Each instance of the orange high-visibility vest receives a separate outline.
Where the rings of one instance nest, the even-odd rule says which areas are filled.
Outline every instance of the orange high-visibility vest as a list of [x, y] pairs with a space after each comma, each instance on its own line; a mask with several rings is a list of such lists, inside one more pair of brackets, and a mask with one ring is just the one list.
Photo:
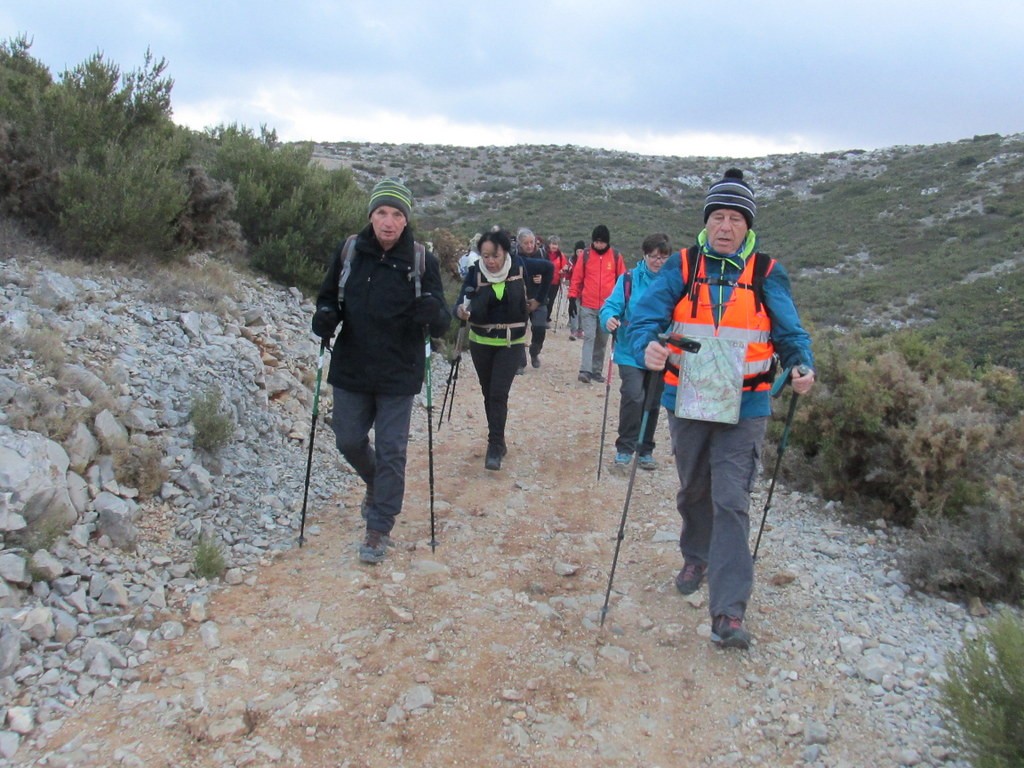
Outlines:
[[[754, 264], [761, 259], [768, 259], [767, 264], [761, 264], [764, 277], [774, 268], [775, 260], [755, 252], [748, 258], [738, 279], [732, 286], [731, 294], [724, 307], [718, 309], [713, 305], [709, 280], [706, 273], [706, 261], [695, 248], [681, 252], [683, 279], [688, 291], [674, 308], [670, 333], [698, 339], [712, 337], [743, 341], [746, 345], [743, 391], [763, 391], [771, 388], [774, 347], [771, 340], [771, 322], [760, 296], [761, 286], [754, 283], [763, 280]], [[678, 373], [684, 351], [669, 343], [669, 356], [664, 376], [666, 384], [678, 387]], [[687, 263], [690, 258], [696, 258], [696, 270], [692, 271]], [[718, 284], [716, 278], [711, 278], [710, 283]], [[687, 286], [687, 276], [692, 274], [692, 278]]]

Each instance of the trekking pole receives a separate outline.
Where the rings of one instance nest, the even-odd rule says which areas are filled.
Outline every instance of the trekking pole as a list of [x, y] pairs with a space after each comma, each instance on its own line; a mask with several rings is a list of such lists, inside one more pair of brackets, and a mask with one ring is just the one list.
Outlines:
[[[429, 503], [430, 519], [430, 545], [433, 553], [437, 545], [435, 536], [434, 481], [432, 406], [432, 351], [429, 324], [423, 324], [425, 350], [425, 377], [427, 408], [428, 450]], [[416, 299], [422, 296], [420, 275], [416, 271], [414, 281]]]
[[561, 286], [560, 282], [556, 290], [556, 296], [553, 314], [555, 321], [553, 329], [553, 333], [557, 332], [562, 295]]
[[[634, 453], [631, 467], [629, 480], [618, 530], [616, 544], [604, 602], [601, 611], [600, 625], [603, 626], [607, 612], [614, 577], [621, 544], [624, 537], [624, 529], [638, 464], [638, 453]], [[652, 384], [655, 375], [659, 375], [659, 371], [645, 370], [643, 383], [644, 401], [644, 409], [638, 437], [638, 443], [642, 440], [646, 430], [650, 411], [655, 405], [654, 401], [658, 389]]]
[[319, 397], [325, 353], [329, 348], [327, 340], [322, 339], [318, 361], [313, 407], [306, 468], [303, 500], [301, 512], [300, 529], [298, 544], [301, 549], [304, 542], [304, 528], [305, 524], [313, 454], [313, 448], [316, 426], [319, 414]]
[[[462, 355], [462, 350], [467, 330], [467, 324], [465, 320], [461, 325], [457, 335], [456, 341], [452, 356], [449, 361], [450, 367], [444, 395], [441, 406], [437, 428], [440, 429], [445, 416], [445, 407], [448, 407], [447, 421], [450, 421], [454, 402], [454, 398]], [[449, 402], [449, 390], [452, 396]]]
[[[764, 509], [751, 560], [756, 561], [760, 542], [766, 521], [783, 455], [787, 445], [791, 427], [799, 396], [795, 391], [791, 395], [787, 416], [777, 452], [777, 456]], [[784, 386], [792, 369], [788, 368], [779, 381], [779, 390]], [[798, 372], [802, 375], [809, 373], [811, 369], [805, 365], [799, 365]], [[778, 390], [772, 393], [777, 396]]]
[[426, 385], [427, 395], [428, 458], [429, 495], [430, 511], [430, 529], [431, 533], [430, 544], [432, 552], [436, 551], [437, 542], [435, 536], [435, 514], [434, 509], [435, 503], [433, 440], [432, 417], [432, 369], [431, 346], [429, 331], [427, 331], [425, 342]]
[[604, 406], [597, 472], [597, 480], [600, 481], [603, 461], [603, 452], [605, 440], [612, 373], [612, 369], [615, 345], [615, 334], [612, 335], [611, 348], [609, 358], [608, 372], [606, 378], [605, 402]]

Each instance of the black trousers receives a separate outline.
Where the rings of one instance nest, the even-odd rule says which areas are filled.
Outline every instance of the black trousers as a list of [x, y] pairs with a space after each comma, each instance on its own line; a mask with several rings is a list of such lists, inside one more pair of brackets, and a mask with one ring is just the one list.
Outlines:
[[471, 342], [470, 347], [471, 357], [480, 383], [488, 426], [488, 444], [505, 449], [505, 430], [507, 419], [509, 393], [523, 354], [523, 343], [508, 346], [494, 346]]
[[[548, 309], [546, 305], [541, 305], [530, 314], [531, 338], [529, 349], [530, 355], [540, 355], [546, 338], [546, 332], [548, 320]], [[525, 366], [525, 353], [522, 357], [523, 363]]]
[[620, 394], [618, 436], [616, 442], [617, 452], [631, 454], [635, 452], [642, 456], [651, 455], [655, 447], [655, 434], [657, 427], [659, 412], [661, 408], [660, 399], [664, 386], [663, 376], [659, 373], [653, 377], [652, 385], [656, 391], [653, 408], [648, 413], [648, 419], [644, 435], [638, 435], [643, 419], [643, 411], [644, 399], [643, 384], [646, 371], [632, 366], [619, 364], [618, 368], [620, 376]]

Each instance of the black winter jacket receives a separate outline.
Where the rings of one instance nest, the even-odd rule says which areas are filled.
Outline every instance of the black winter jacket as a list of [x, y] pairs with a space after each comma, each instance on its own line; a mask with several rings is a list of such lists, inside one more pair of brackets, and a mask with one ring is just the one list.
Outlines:
[[[425, 370], [425, 343], [423, 326], [414, 323], [415, 285], [413, 278], [414, 260], [414, 242], [411, 228], [407, 226], [398, 243], [388, 252], [384, 252], [369, 224], [358, 234], [341, 309], [341, 326], [333, 347], [328, 378], [329, 384], [349, 391], [390, 395], [414, 395], [421, 391]], [[439, 261], [428, 251], [425, 258], [425, 272], [421, 280], [421, 292], [437, 297], [439, 309], [436, 317], [429, 325], [431, 337], [441, 337], [449, 326], [451, 317], [445, 305]], [[341, 268], [342, 241], [335, 253], [317, 298], [317, 307], [327, 306], [335, 308], [339, 306], [338, 284]]]

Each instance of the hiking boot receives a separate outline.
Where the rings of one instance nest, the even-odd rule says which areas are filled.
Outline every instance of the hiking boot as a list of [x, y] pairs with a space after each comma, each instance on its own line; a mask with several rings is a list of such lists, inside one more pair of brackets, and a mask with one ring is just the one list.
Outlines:
[[749, 648], [751, 638], [748, 632], [743, 629], [742, 619], [725, 615], [721, 615], [714, 618], [712, 622], [712, 629], [710, 638], [713, 643], [722, 648], [735, 648], [745, 650]]
[[487, 451], [484, 465], [486, 469], [496, 471], [501, 469], [501, 460], [506, 450], [501, 446], [493, 445], [489, 445]]
[[389, 537], [385, 534], [376, 530], [367, 530], [363, 544], [359, 547], [359, 560], [363, 562], [375, 564], [384, 560], [389, 542]]
[[532, 368], [539, 369], [541, 365], [539, 354], [535, 354], [531, 353], [530, 357]]
[[613, 466], [617, 468], [628, 468], [632, 461], [632, 454], [624, 452], [617, 452]]
[[652, 455], [648, 454], [649, 455], [640, 455], [638, 458], [638, 464], [641, 469], [652, 471], [657, 468], [657, 464]]
[[575, 332], [570, 331], [569, 338], [569, 340], [574, 341], [578, 339], [578, 338]]
[[585, 371], [581, 371], [578, 376], [578, 381], [585, 384], [589, 384], [591, 381], [591, 374]]
[[591, 376], [591, 380], [595, 382], [601, 383], [605, 383], [605, 378], [602, 374], [598, 373], [592, 373]]
[[698, 590], [704, 578], [707, 568], [707, 564], [686, 563], [675, 578], [675, 584], [677, 589], [681, 594], [686, 595], [692, 594]]

